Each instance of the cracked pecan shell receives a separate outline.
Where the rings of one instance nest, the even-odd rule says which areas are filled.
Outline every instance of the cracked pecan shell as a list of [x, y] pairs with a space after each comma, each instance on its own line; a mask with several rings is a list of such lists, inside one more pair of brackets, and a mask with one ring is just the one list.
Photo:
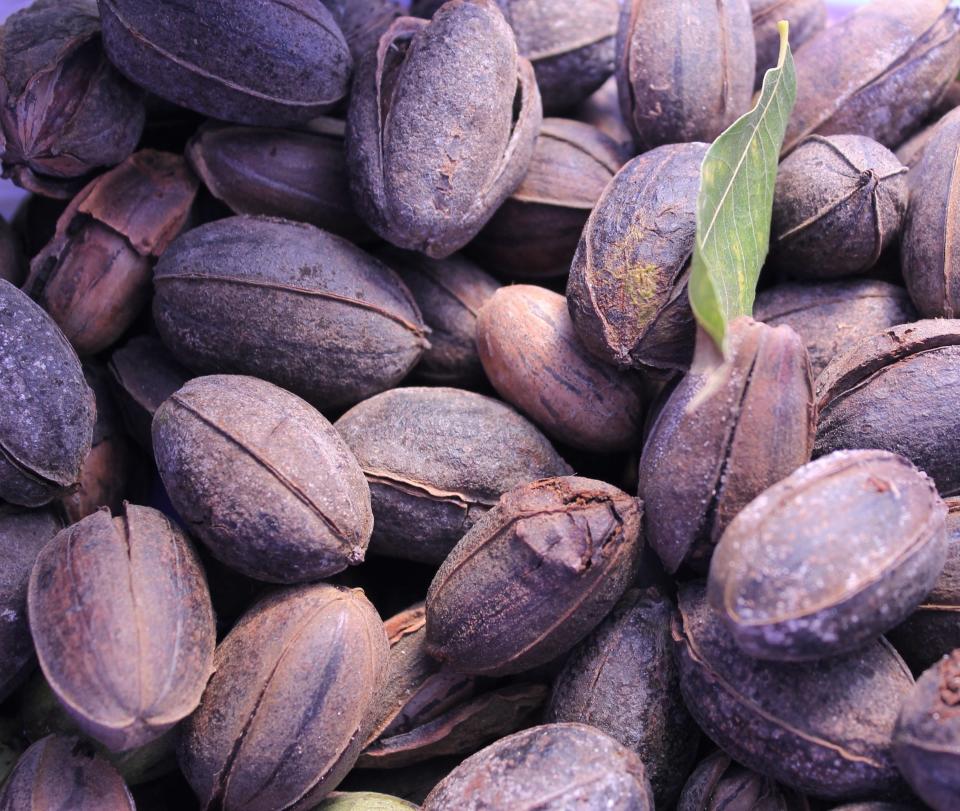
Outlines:
[[419, 250], [434, 258], [446, 257], [469, 242], [522, 180], [530, 161], [542, 118], [541, 102], [531, 64], [518, 56], [513, 33], [494, 0], [452, 0], [440, 8], [430, 21], [402, 16], [382, 35], [378, 47], [360, 61], [352, 90], [347, 121], [347, 157], [354, 200], [361, 214], [377, 234], [399, 247]]
[[247, 576], [272, 582], [291, 583], [324, 578], [362, 561], [373, 526], [369, 489], [358, 462], [333, 426], [317, 411], [296, 396], [269, 383], [250, 377], [221, 375], [195, 378], [173, 394], [157, 411], [153, 425], [154, 449], [158, 468], [169, 498], [186, 523], [219, 559]]
[[549, 662], [583, 639], [605, 616], [635, 578], [642, 546], [640, 501], [608, 484], [578, 477], [560, 477], [521, 485], [503, 495], [496, 507], [481, 518], [447, 557], [431, 584], [426, 601], [427, 651], [453, 670], [482, 675], [503, 675], [521, 672]]
[[370, 713], [387, 671], [388, 644], [381, 619], [362, 593], [325, 583], [279, 590], [253, 607], [218, 646], [214, 660], [215, 670], [196, 712], [185, 722], [179, 750], [179, 765], [204, 807], [226, 811], [280, 809], [299, 811], [311, 809], [340, 782], [355, 762], [364, 741]]
[[495, 399], [458, 389], [409, 387], [382, 393], [352, 408], [335, 425], [368, 478], [375, 521], [370, 551], [438, 565], [484, 512], [492, 508], [503, 493], [519, 484], [551, 476], [565, 475], [573, 472], [537, 428], [511, 408]]
[[29, 581], [28, 602], [30, 627], [43, 675], [65, 709], [83, 731], [116, 752], [131, 749], [153, 741], [195, 709], [212, 670], [215, 635], [213, 608], [200, 560], [183, 532], [161, 513], [150, 508], [125, 505], [125, 514], [112, 519], [109, 510], [100, 510], [59, 533], [39, 554]]

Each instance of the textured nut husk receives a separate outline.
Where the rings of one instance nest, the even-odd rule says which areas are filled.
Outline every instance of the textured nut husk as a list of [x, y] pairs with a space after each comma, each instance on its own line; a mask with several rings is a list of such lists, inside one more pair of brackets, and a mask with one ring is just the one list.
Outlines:
[[0, 279], [0, 500], [27, 506], [41, 506], [78, 484], [83, 462], [91, 448], [95, 416], [94, 395], [86, 383], [76, 353], [50, 316], [18, 289]]
[[134, 801], [122, 778], [108, 761], [96, 753], [89, 744], [78, 739], [52, 735], [35, 743], [23, 754], [0, 792], [0, 810], [10, 811], [135, 811]]
[[409, 387], [386, 392], [357, 405], [335, 424], [369, 480], [374, 519], [372, 552], [438, 565], [476, 521], [495, 504], [503, 493], [522, 483], [573, 472], [538, 429], [505, 404], [488, 397], [458, 389]]
[[778, 62], [780, 43], [779, 31], [777, 25], [780, 20], [786, 20], [790, 26], [789, 30], [791, 47], [795, 50], [827, 25], [827, 7], [824, 0], [750, 0], [753, 27], [756, 44], [756, 71], [754, 83], [755, 89], [760, 89], [766, 71], [775, 67]]
[[160, 340], [152, 336], [137, 336], [112, 353], [108, 368], [114, 385], [113, 390], [127, 431], [152, 457], [153, 449], [151, 430], [154, 414], [163, 402], [190, 379], [191, 374], [174, 359]]
[[899, 769], [919, 797], [935, 811], [951, 811], [956, 808], [960, 791], [960, 688], [960, 650], [956, 650], [941, 659], [921, 676], [911, 692], [902, 703], [893, 736], [894, 755]]
[[960, 65], [960, 23], [955, 9], [947, 9], [947, 0], [873, 0], [841, 21], [816, 34], [794, 53], [798, 88], [797, 101], [787, 129], [783, 152], [791, 152], [808, 134], [865, 134], [892, 150], [921, 125], [956, 76]]
[[756, 65], [756, 46], [748, 0], [628, 0], [622, 7], [617, 39], [616, 70], [621, 109], [640, 153], [661, 145], [699, 141], [710, 142], [751, 107]]
[[19, 236], [6, 220], [0, 217], [0, 279], [5, 280], [18, 287], [22, 284], [26, 274], [27, 264]]
[[926, 320], [894, 327], [861, 342], [826, 368], [817, 380], [819, 415], [814, 455], [820, 456], [835, 450], [865, 448], [886, 450], [904, 456], [934, 479], [941, 494], [947, 496], [960, 493], [960, 419], [955, 396], [960, 375], [960, 320]]
[[420, 807], [397, 797], [373, 792], [334, 792], [317, 806], [313, 811], [402, 811], [406, 809], [416, 809]]
[[947, 549], [946, 562], [935, 585], [912, 614], [903, 622], [886, 635], [917, 676], [945, 655], [960, 647], [960, 498], [947, 499], [948, 514], [946, 519], [947, 537]]
[[265, 379], [302, 396], [320, 409], [341, 409], [395, 385], [416, 365], [428, 344], [422, 317], [409, 291], [389, 268], [343, 239], [309, 225], [261, 217], [229, 217], [192, 230], [174, 242], [156, 266], [153, 314], [162, 339], [178, 360], [198, 372], [247, 374]]
[[563, 296], [543, 288], [530, 285], [516, 285], [502, 288], [481, 309], [477, 324], [477, 344], [485, 373], [499, 395], [525, 413], [553, 437], [574, 447], [589, 451], [608, 452], [628, 449], [635, 445], [640, 435], [644, 407], [639, 379], [630, 371], [622, 372], [602, 362], [589, 353], [577, 336]]
[[907, 169], [888, 149], [864, 136], [853, 135], [815, 136], [805, 139], [780, 165], [776, 184], [771, 231], [771, 263], [796, 278], [823, 279], [859, 274], [874, 266], [882, 253], [899, 235], [907, 211], [908, 199]]
[[10, 17], [0, 31], [0, 142], [4, 176], [35, 193], [67, 199], [84, 184], [84, 176], [101, 167], [118, 164], [134, 150], [143, 130], [145, 117], [141, 90], [128, 82], [110, 65], [101, 47], [98, 15], [95, 0], [40, 0]]
[[893, 326], [916, 321], [917, 314], [904, 287], [873, 280], [841, 280], [821, 283], [784, 283], [758, 293], [754, 308], [754, 318], [773, 326], [787, 325], [803, 339], [810, 359], [813, 376], [817, 377], [829, 363], [862, 340]]
[[[811, 459], [816, 422], [812, 382], [808, 357], [799, 336], [787, 327], [770, 327], [745, 317], [732, 322], [728, 331], [729, 359], [718, 371], [694, 369], [686, 375], [668, 397], [649, 430], [639, 465], [639, 494], [646, 506], [645, 536], [669, 572], [676, 572], [683, 563], [705, 572], [714, 547], [730, 520], [752, 499]], [[708, 386], [716, 388], [693, 412], [688, 406]]]
[[426, 603], [427, 652], [448, 666], [462, 672], [487, 675], [518, 673], [546, 663], [573, 647], [597, 625], [620, 598], [635, 576], [642, 545], [640, 502], [607, 483], [571, 476], [543, 480], [515, 487], [463, 537], [441, 566], [429, 588]]
[[571, 808], [605, 808], [635, 811], [652, 811], [654, 807], [653, 795], [639, 757], [600, 731], [582, 724], [547, 724], [516, 733], [495, 743], [466, 760], [437, 785], [424, 802], [423, 811], [445, 811], [456, 808], [462, 811], [479, 811], [492, 808], [535, 808], [554, 811]]
[[5, 700], [29, 672], [34, 660], [34, 649], [27, 618], [27, 587], [34, 563], [43, 546], [63, 528], [64, 520], [55, 509], [29, 510], [8, 505], [0, 505], [0, 629], [0, 648], [3, 652], [0, 662], [0, 701]]
[[514, 684], [483, 691], [473, 677], [444, 669], [427, 654], [425, 647], [425, 607], [421, 603], [387, 621], [385, 625], [391, 647], [386, 683], [377, 700], [376, 719], [357, 764], [357, 768], [397, 768], [425, 761], [437, 756], [470, 754], [488, 743], [516, 731], [545, 700], [548, 688], [539, 684]]
[[552, 722], [577, 722], [596, 727], [639, 755], [644, 764], [658, 807], [672, 807], [689, 773], [696, 755], [699, 731], [687, 712], [679, 691], [679, 676], [671, 648], [670, 625], [674, 605], [660, 590], [628, 591], [611, 613], [572, 653], [555, 681], [544, 720]]
[[480, 309], [501, 285], [471, 261], [461, 255], [455, 255], [436, 261], [418, 253], [391, 249], [377, 254], [379, 258], [395, 270], [410, 291], [430, 332], [430, 348], [425, 351], [414, 373], [417, 379], [436, 385], [461, 386], [477, 385], [485, 381], [475, 339], [477, 317]]
[[54, 239], [34, 258], [23, 289], [49, 312], [80, 355], [91, 355], [106, 349], [125, 333], [149, 299], [153, 264], [185, 225], [199, 185], [182, 156], [145, 149], [132, 155], [120, 165], [93, 181], [76, 196], [59, 219]]
[[155, 412], [153, 438], [157, 467], [171, 501], [188, 526], [218, 559], [247, 576], [272, 582], [293, 583], [327, 577], [363, 560], [373, 525], [369, 488], [355, 457], [334, 428], [318, 411], [296, 396], [269, 383], [250, 377], [220, 375], [195, 378], [175, 393]]
[[380, 618], [362, 593], [322, 583], [282, 590], [264, 599], [246, 614], [217, 648], [214, 672], [198, 709], [184, 725], [179, 754], [180, 766], [204, 807], [256, 811], [271, 809], [311, 809], [351, 770], [365, 738], [365, 725], [387, 670], [388, 644]]
[[701, 729], [737, 761], [788, 786], [811, 795], [832, 799], [875, 797], [903, 788], [889, 749], [898, 707], [914, 684], [907, 667], [883, 637], [853, 654], [803, 664], [765, 662], [750, 658], [740, 650], [708, 603], [704, 585], [690, 582], [680, 587], [672, 634], [679, 665], [684, 700]]
[[519, 53], [532, 63], [545, 111], [552, 113], [568, 109], [584, 99], [604, 83], [614, 70], [615, 44], [619, 15], [619, 0], [495, 0], [514, 32]]
[[724, 751], [718, 750], [703, 760], [689, 777], [677, 804], [677, 811], [809, 811], [809, 803], [803, 798], [778, 785], [771, 779], [748, 769], [732, 761]]
[[960, 313], [960, 264], [960, 247], [955, 234], [960, 215], [960, 174], [957, 170], [957, 163], [960, 158], [960, 109], [946, 117], [936, 126], [918, 164], [910, 173], [910, 203], [901, 243], [901, 267], [906, 284], [917, 310], [925, 317], [957, 317]]
[[173, 103], [222, 120], [266, 126], [283, 126], [305, 122], [331, 109], [347, 95], [353, 62], [344, 36], [331, 13], [321, 3], [302, 0], [269, 0], [252, 5], [241, 0], [212, 3], [192, 3], [187, 6], [168, 0], [99, 0], [104, 46], [112, 64], [140, 86]]
[[376, 48], [380, 37], [401, 13], [400, 6], [393, 0], [320, 0], [332, 14], [343, 34], [348, 45], [355, 64], [371, 50]]
[[692, 360], [695, 329], [687, 294], [687, 272], [694, 245], [700, 170], [708, 145], [694, 143], [664, 146], [636, 158], [623, 167], [602, 194], [587, 223], [571, 267], [567, 291], [568, 308], [579, 337], [594, 355], [614, 365], [686, 370]]
[[410, 17], [399, 18], [359, 64], [351, 93], [346, 132], [347, 161], [357, 209], [376, 233], [399, 247], [420, 250], [434, 258], [446, 257], [468, 243], [520, 183], [529, 165], [542, 118], [540, 98], [531, 64], [518, 56], [514, 35], [493, 0], [453, 0], [439, 9], [430, 22]]
[[261, 127], [255, 128], [211, 122], [204, 125], [187, 145], [187, 156], [191, 165], [213, 195], [238, 214], [275, 216], [312, 224], [352, 241], [366, 241], [373, 236], [358, 215], [351, 200], [347, 176], [342, 122], [332, 119], [319, 119], [312, 123], [310, 132]]
[[103, 507], [107, 507], [113, 512], [119, 512], [130, 486], [134, 471], [134, 460], [129, 442], [121, 425], [119, 413], [114, 403], [108, 384], [106, 370], [99, 366], [89, 366], [84, 369], [85, 378], [94, 392], [96, 401], [96, 420], [94, 428], [92, 447], [81, 468], [79, 487], [73, 492], [61, 497], [60, 503], [70, 523], [75, 523]]
[[741, 649], [751, 657], [781, 661], [809, 661], [853, 651], [873, 640], [907, 617], [932, 589], [944, 564], [946, 551], [945, 507], [930, 479], [902, 457], [882, 451], [839, 451], [805, 465], [758, 496], [731, 521], [717, 546], [709, 567], [708, 598]]
[[566, 275], [588, 216], [607, 185], [623, 164], [622, 147], [593, 126], [570, 119], [548, 118], [543, 122], [530, 165], [522, 183], [501, 206], [470, 245], [470, 253], [486, 267], [507, 278], [530, 278], [557, 277]]
[[154, 740], [195, 709], [212, 670], [215, 635], [213, 612], [202, 566], [186, 535], [159, 511], [127, 504], [124, 517], [111, 518], [109, 510], [100, 510], [59, 533], [39, 554], [29, 582], [28, 603], [30, 627], [42, 671], [62, 704], [83, 731], [116, 752], [134, 748]]

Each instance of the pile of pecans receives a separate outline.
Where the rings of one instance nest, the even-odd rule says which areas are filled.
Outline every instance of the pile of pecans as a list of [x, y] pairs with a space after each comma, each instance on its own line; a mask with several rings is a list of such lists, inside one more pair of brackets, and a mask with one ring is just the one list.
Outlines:
[[[824, 0], [422, 0], [403, 10], [391, 0], [37, 0], [0, 27], [0, 155], [4, 175], [31, 193], [10, 225], [0, 220], [0, 811], [327, 811], [585, 809], [708, 811], [956, 811], [960, 806], [960, 246], [960, 13], [944, 0], [875, 0], [830, 26]], [[696, 324], [687, 295], [702, 163], [710, 143], [746, 111], [779, 50], [778, 20], [790, 20], [799, 91], [776, 186], [770, 250], [753, 313], [730, 324], [724, 358]]]

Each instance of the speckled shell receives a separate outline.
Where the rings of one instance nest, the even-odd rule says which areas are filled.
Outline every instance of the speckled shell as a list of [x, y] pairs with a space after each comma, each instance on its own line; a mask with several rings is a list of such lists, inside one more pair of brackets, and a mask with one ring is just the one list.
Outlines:
[[688, 775], [696, 755], [699, 731], [687, 712], [679, 692], [679, 678], [671, 647], [670, 624], [673, 608], [671, 601], [657, 588], [644, 591], [634, 590], [627, 592], [608, 617], [572, 651], [555, 682], [545, 717], [548, 722], [577, 722], [596, 727], [639, 755], [644, 764], [658, 807], [672, 807]]
[[854, 275], [870, 269], [899, 235], [907, 210], [908, 199], [907, 170], [892, 152], [868, 138], [856, 135], [812, 136], [803, 141], [780, 165], [777, 177], [771, 231], [771, 263], [796, 278], [819, 279]]
[[150, 508], [126, 505], [125, 515], [113, 519], [105, 508], [60, 532], [39, 554], [30, 579], [28, 601], [30, 627], [43, 673], [65, 709], [83, 731], [116, 752], [142, 746], [154, 740], [195, 709], [212, 670], [215, 633], [213, 610], [201, 563], [185, 534], [161, 513]]
[[602, 194], [588, 220], [571, 267], [567, 290], [568, 307], [575, 327], [586, 347], [601, 360], [620, 366], [686, 369], [692, 360], [695, 329], [687, 294], [687, 271], [694, 244], [700, 170], [708, 145], [692, 143], [664, 146], [633, 159], [620, 170]]
[[436, 786], [424, 802], [422, 811], [483, 811], [494, 808], [501, 809], [537, 808], [546, 811], [563, 811], [576, 808], [608, 808], [629, 811], [653, 811], [654, 801], [642, 762], [636, 755], [600, 731], [582, 724], [547, 724], [516, 733], [495, 743], [465, 761]]
[[661, 145], [699, 141], [711, 142], [751, 106], [756, 65], [755, 42], [748, 0], [627, 0], [622, 7], [617, 40], [616, 69], [621, 108], [640, 153]]
[[27, 506], [41, 506], [78, 483], [82, 464], [91, 447], [95, 417], [94, 395], [85, 381], [76, 353], [49, 315], [23, 293], [4, 280], [0, 280], [0, 500]]
[[522, 483], [573, 472], [537, 428], [508, 406], [492, 398], [457, 389], [409, 387], [383, 393], [356, 406], [337, 421], [336, 427], [360, 464], [369, 483], [375, 520], [371, 551], [438, 565], [469, 529], [507, 490]]
[[954, 318], [960, 316], [960, 245], [955, 236], [960, 222], [960, 173], [956, 169], [960, 154], [960, 108], [940, 121], [934, 129], [918, 163], [910, 172], [910, 205], [901, 242], [901, 266], [906, 284], [917, 310], [925, 317], [941, 317]]
[[809, 803], [779, 786], [771, 779], [748, 769], [736, 763], [722, 750], [718, 750], [703, 760], [689, 777], [675, 811], [809, 811]]
[[303, 123], [327, 111], [347, 95], [353, 62], [345, 39], [332, 14], [318, 0], [267, 0], [253, 4], [240, 0], [183, 3], [163, 0], [99, 0], [105, 48], [113, 64], [140, 86], [173, 103], [222, 120], [269, 126]]
[[716, 548], [711, 563], [707, 596], [741, 649], [752, 657], [781, 661], [808, 661], [854, 651], [905, 619], [932, 588], [944, 564], [946, 550], [945, 507], [930, 479], [903, 458], [883, 451], [840, 451], [807, 464], [759, 495], [732, 520]]
[[871, 448], [886, 450], [905, 456], [934, 479], [941, 494], [946, 496], [960, 493], [960, 411], [957, 407], [956, 393], [960, 380], [960, 320], [927, 320], [895, 327], [860, 342], [847, 354], [838, 358], [825, 369], [817, 381], [819, 417], [814, 455], [819, 456], [840, 449]]
[[426, 350], [414, 372], [416, 379], [436, 385], [468, 386], [480, 384], [485, 380], [475, 340], [476, 322], [480, 309], [501, 285], [471, 261], [460, 255], [454, 255], [442, 260], [434, 260], [421, 254], [393, 249], [382, 252], [377, 256], [396, 271], [413, 296], [430, 332], [430, 348]]
[[923, 674], [901, 707], [894, 734], [894, 753], [898, 767], [917, 795], [935, 811], [954, 811], [960, 797], [960, 650], [956, 650], [947, 655]]
[[563, 296], [546, 289], [530, 285], [515, 285], [500, 289], [481, 310], [477, 325], [477, 343], [482, 363], [488, 378], [500, 395], [529, 416], [551, 436], [575, 447], [594, 452], [610, 452], [634, 447], [639, 437], [642, 421], [643, 404], [639, 379], [630, 372], [620, 372], [592, 356], [578, 339]]
[[895, 148], [923, 122], [957, 74], [960, 63], [960, 25], [955, 9], [946, 10], [948, 0], [873, 0], [845, 19], [824, 29], [795, 51], [798, 90], [797, 101], [787, 129], [784, 152], [791, 152], [808, 134], [863, 134], [890, 148]]
[[430, 22], [409, 17], [399, 18], [380, 39], [379, 46], [360, 62], [352, 90], [347, 122], [347, 157], [356, 207], [376, 233], [399, 247], [420, 250], [434, 258], [446, 257], [468, 243], [521, 181], [529, 164], [542, 118], [540, 99], [530, 62], [518, 56], [513, 33], [493, 0], [454, 0], [440, 8]]
[[330, 423], [300, 398], [261, 380], [238, 376], [197, 377], [171, 396], [157, 411], [152, 429], [158, 470], [171, 501], [188, 526], [220, 560], [248, 576], [273, 582], [291, 583], [324, 578], [362, 561], [373, 525], [369, 489], [355, 457]]
[[960, 646], [960, 497], [946, 500], [948, 511], [946, 522], [947, 536], [947, 551], [946, 562], [935, 585], [912, 614], [902, 623], [886, 635], [911, 668], [915, 675], [919, 675], [942, 657]]
[[27, 593], [29, 578], [37, 556], [41, 550], [64, 526], [63, 518], [53, 509], [29, 510], [2, 504], [0, 508], [0, 652], [0, 701], [5, 700], [29, 672], [34, 660], [34, 649], [27, 618]]
[[[770, 327], [743, 317], [731, 323], [728, 335], [730, 358], [716, 373], [723, 378], [711, 379], [712, 369], [690, 371], [672, 391], [649, 430], [639, 465], [639, 494], [647, 506], [645, 522], [646, 537], [669, 572], [674, 572], [684, 563], [705, 571], [714, 547], [730, 520], [755, 496], [809, 460], [814, 438], [815, 416], [809, 361], [800, 338], [787, 327]], [[692, 412], [688, 407], [709, 384], [717, 389]]]
[[429, 588], [426, 603], [428, 653], [457, 671], [487, 675], [502, 675], [520, 672], [549, 662], [583, 639], [605, 616], [628, 587], [637, 570], [641, 548], [641, 503], [606, 483], [575, 477], [562, 477], [521, 485], [504, 494], [497, 506], [480, 519], [444, 561]]
[[224, 372], [255, 375], [292, 391], [320, 408], [335, 411], [397, 384], [413, 368], [428, 345], [421, 316], [409, 291], [389, 268], [346, 241], [306, 224], [259, 217], [233, 217], [196, 228], [174, 242], [158, 264], [153, 278], [156, 290], [153, 312], [161, 338], [179, 360], [199, 373]]
[[96, 753], [90, 744], [79, 739], [50, 735], [35, 743], [21, 756], [0, 793], [0, 811], [120, 811], [135, 811], [134, 801], [122, 778], [108, 761]]
[[824, 0], [750, 0], [753, 26], [756, 43], [756, 61], [755, 90], [760, 88], [766, 71], [776, 66], [779, 57], [780, 39], [777, 23], [781, 20], [787, 20], [790, 25], [790, 44], [794, 51], [827, 25], [827, 6]]
[[548, 118], [543, 122], [530, 165], [522, 183], [503, 204], [469, 246], [470, 253], [485, 267], [503, 277], [514, 279], [561, 277], [567, 274], [588, 216], [607, 185], [623, 163], [624, 155], [621, 146], [596, 128], [582, 122], [559, 118]]
[[388, 644], [381, 620], [363, 594], [323, 583], [281, 590], [264, 599], [243, 617], [217, 648], [214, 672], [198, 709], [184, 725], [179, 754], [181, 769], [205, 808], [217, 807], [227, 811], [264, 811], [281, 808], [302, 811], [312, 808], [339, 783], [353, 765], [364, 741], [367, 719], [387, 671]]
[[843, 280], [823, 283], [786, 283], [758, 292], [754, 308], [754, 318], [773, 326], [787, 325], [800, 336], [806, 346], [814, 379], [833, 360], [848, 351], [861, 340], [893, 326], [914, 321], [917, 316], [906, 290], [902, 287], [884, 282], [871, 280]]
[[764, 662], [750, 658], [741, 651], [707, 602], [705, 586], [690, 582], [679, 587], [679, 606], [672, 632], [681, 675], [681, 687], [686, 704], [703, 731], [737, 761], [804, 793], [835, 800], [883, 796], [903, 788], [891, 754], [891, 738], [898, 708], [914, 684], [906, 665], [883, 638], [854, 653], [806, 664]]

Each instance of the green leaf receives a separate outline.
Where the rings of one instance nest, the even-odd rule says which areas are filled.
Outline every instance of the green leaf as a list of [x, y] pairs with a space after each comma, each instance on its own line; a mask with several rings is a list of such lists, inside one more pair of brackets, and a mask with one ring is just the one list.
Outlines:
[[797, 93], [795, 67], [789, 44], [789, 24], [780, 21], [781, 47], [777, 66], [766, 73], [757, 105], [733, 124], [716, 139], [706, 154], [701, 170], [701, 184], [698, 198], [696, 237], [689, 288], [691, 305], [698, 322], [722, 349], [728, 322], [741, 315], [751, 315], [759, 275], [768, 252], [774, 191], [780, 152]]

